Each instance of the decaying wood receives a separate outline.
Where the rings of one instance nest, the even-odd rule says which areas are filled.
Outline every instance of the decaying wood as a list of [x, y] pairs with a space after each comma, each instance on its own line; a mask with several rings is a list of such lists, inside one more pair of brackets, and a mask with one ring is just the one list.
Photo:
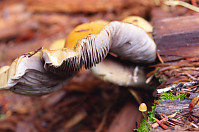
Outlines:
[[159, 53], [163, 60], [164, 61], [172, 61], [181, 59], [189, 57], [194, 57], [199, 56], [199, 19], [198, 15], [195, 15], [191, 16], [187, 16], [172, 18], [168, 18], [157, 21], [154, 26], [154, 37], [155, 41], [158, 46], [157, 49]]
[[199, 93], [191, 93], [189, 97], [190, 101], [191, 100], [198, 96], [199, 94]]
[[[178, 114], [187, 113], [189, 112], [189, 105], [191, 101], [192, 100], [185, 100], [181, 101], [177, 100], [169, 101], [171, 100], [164, 100], [160, 101], [160, 102], [156, 104], [155, 113], [157, 116], [159, 112], [160, 113], [163, 113], [161, 114], [169, 115], [173, 114], [178, 111], [180, 113]], [[194, 112], [194, 109], [197, 110], [199, 109], [199, 105], [198, 105], [194, 107], [193, 110]], [[199, 111], [195, 111], [195, 112], [199, 112]]]
[[[198, 131], [199, 129], [198, 124], [199, 114], [199, 110], [198, 112], [199, 107], [198, 105], [193, 107], [192, 111], [190, 111], [190, 107], [189, 103], [192, 101], [188, 100], [184, 100], [182, 101], [176, 100], [170, 101], [172, 100], [162, 100], [164, 101], [160, 101], [157, 105], [156, 103], [155, 113], [157, 117], [161, 117], [161, 122], [168, 126], [171, 126], [168, 128], [173, 128], [168, 130], [173, 131], [182, 131], [191, 130]], [[161, 130], [160, 127], [158, 127], [154, 129], [154, 132], [156, 131], [160, 131]], [[172, 113], [174, 113], [172, 117], [171, 118], [169, 114]], [[155, 126], [156, 122], [152, 125]], [[169, 116], [165, 116], [168, 115], [169, 115]], [[195, 101], [194, 103], [196, 103]], [[177, 127], [179, 128], [176, 128]]]
[[151, 12], [152, 20], [151, 19], [152, 23], [155, 23], [160, 20], [167, 18], [171, 18], [175, 17], [184, 16], [185, 14], [189, 14], [189, 12], [187, 8], [181, 7], [171, 7], [173, 8], [166, 6], [164, 6], [164, 8], [157, 7], [153, 8]]

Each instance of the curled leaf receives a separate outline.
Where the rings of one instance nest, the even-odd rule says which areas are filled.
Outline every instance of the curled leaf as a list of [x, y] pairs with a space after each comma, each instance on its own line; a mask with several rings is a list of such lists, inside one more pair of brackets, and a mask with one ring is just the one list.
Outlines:
[[199, 100], [199, 96], [196, 97], [190, 102], [189, 107], [189, 112], [191, 112], [193, 108], [197, 103]]

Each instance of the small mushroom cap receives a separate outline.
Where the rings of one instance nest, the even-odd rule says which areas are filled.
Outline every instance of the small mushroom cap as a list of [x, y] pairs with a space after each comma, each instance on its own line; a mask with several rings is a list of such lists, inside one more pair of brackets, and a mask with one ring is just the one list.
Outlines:
[[147, 111], [147, 107], [145, 103], [141, 103], [139, 107], [139, 111], [143, 112]]
[[149, 36], [152, 37], [152, 34], [153, 28], [151, 24], [143, 18], [138, 16], [130, 16], [126, 18], [121, 21], [132, 24], [138, 27], [143, 29], [146, 33], [148, 33]]
[[7, 83], [7, 79], [8, 73], [10, 66], [4, 66], [0, 68], [0, 88], [3, 84], [3, 86]]
[[108, 24], [109, 22], [102, 20], [97, 20], [97, 21], [86, 23], [80, 25], [76, 27], [71, 31], [66, 40], [65, 44], [65, 48], [74, 48], [79, 39], [80, 39], [90, 34], [96, 34], [100, 32], [104, 26]]
[[10, 67], [11, 66], [4, 66], [0, 68], [0, 74], [2, 74], [2, 73], [7, 71]]
[[49, 49], [52, 50], [59, 50], [64, 48], [65, 44], [65, 39], [60, 39], [55, 41], [50, 45]]

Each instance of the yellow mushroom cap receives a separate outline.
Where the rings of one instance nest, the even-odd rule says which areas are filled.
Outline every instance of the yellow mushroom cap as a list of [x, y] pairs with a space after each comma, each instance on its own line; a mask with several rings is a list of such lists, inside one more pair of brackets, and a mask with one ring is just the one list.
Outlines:
[[11, 67], [9, 66], [4, 66], [0, 68], [0, 74], [1, 74], [6, 71]]
[[152, 34], [151, 34], [153, 30], [153, 28], [151, 24], [143, 18], [138, 16], [131, 16], [127, 17], [121, 21], [124, 22], [129, 23], [134, 25], [140, 28], [141, 28], [146, 32], [152, 37]]
[[50, 45], [49, 49], [52, 50], [59, 50], [64, 48], [65, 43], [65, 39], [58, 39], [60, 40], [56, 40]]
[[78, 41], [79, 40], [84, 37], [85, 37], [90, 34], [96, 34], [100, 32], [104, 26], [108, 24], [110, 22], [102, 20], [97, 20], [97, 21], [86, 23], [80, 25], [73, 29], [68, 36], [65, 43], [65, 48], [74, 48], [76, 44]]
[[[67, 40], [62, 39], [55, 41], [51, 44], [50, 48], [51, 50], [55, 50], [65, 48], [74, 48], [77, 42], [84, 37], [85, 37], [90, 34], [96, 34], [100, 32], [104, 26], [105, 26], [110, 22], [102, 20], [97, 20], [92, 22], [86, 23], [79, 25], [72, 30], [66, 39]], [[138, 16], [130, 16], [121, 21], [124, 22], [129, 23], [141, 28], [146, 32], [148, 33], [150, 37], [152, 37], [151, 33], [152, 33], [153, 28], [150, 23], [143, 18]]]
[[104, 26], [108, 24], [108, 22], [103, 20], [97, 20], [97, 21], [86, 23], [79, 25], [72, 30], [68, 36], [67, 39], [62, 39], [56, 40], [50, 45], [49, 49], [52, 50], [59, 50], [65, 48], [74, 48], [76, 44], [78, 41], [79, 40], [86, 36], [90, 34], [95, 34], [99, 33]]
[[147, 111], [147, 107], [145, 103], [141, 103], [139, 107], [139, 111], [143, 112]]
[[[92, 22], [86, 23], [79, 25], [72, 30], [68, 36], [65, 42], [65, 48], [74, 48], [77, 42], [84, 37], [85, 37], [90, 34], [96, 34], [100, 32], [104, 26], [105, 26], [110, 22], [102, 20], [97, 20]], [[150, 23], [144, 19], [138, 16], [131, 16], [124, 19], [123, 22], [130, 23], [136, 26], [141, 28], [151, 36], [152, 36], [151, 34], [153, 29]]]

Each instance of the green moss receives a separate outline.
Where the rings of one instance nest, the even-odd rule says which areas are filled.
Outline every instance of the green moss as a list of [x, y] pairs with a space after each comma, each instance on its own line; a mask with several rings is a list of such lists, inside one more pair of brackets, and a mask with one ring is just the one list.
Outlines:
[[149, 125], [148, 122], [145, 118], [140, 125], [140, 127], [136, 130], [139, 132], [148, 132], [150, 128], [149, 129]]
[[0, 120], [3, 120], [5, 118], [5, 114], [0, 114]]
[[159, 68], [156, 68], [154, 74], [155, 77], [158, 78], [158, 74]]
[[[148, 112], [147, 117], [147, 119], [144, 119], [137, 130], [139, 132], [145, 132], [152, 131], [152, 123], [155, 121], [151, 118], [156, 116], [154, 114], [155, 107], [155, 103], [152, 107], [152, 110]], [[160, 100], [184, 100], [186, 98], [187, 94], [185, 93], [176, 93], [176, 95], [175, 95], [170, 92], [165, 92], [164, 94], [163, 92], [159, 99]], [[158, 74], [158, 70], [159, 70], [158, 68], [154, 74], [154, 76], [158, 79], [159, 83], [162, 83], [166, 81], [168, 79], [159, 76]]]
[[159, 78], [158, 80], [160, 84], [168, 80], [164, 78]]
[[162, 83], [168, 80], [167, 79], [167, 78], [161, 75], [159, 75], [158, 70], [159, 72], [159, 68], [157, 68], [154, 73], [155, 78], [157, 78], [159, 83], [161, 84]]
[[187, 95], [186, 93], [180, 94], [182, 93], [178, 93], [175, 95], [170, 92], [165, 93], [167, 92], [163, 93], [162, 94], [159, 99], [160, 100], [184, 100]]
[[[147, 117], [147, 119], [144, 119], [140, 125], [140, 127], [136, 130], [139, 132], [145, 132], [152, 131], [152, 125], [151, 127], [150, 123], [151, 125], [154, 120], [151, 118], [156, 116], [154, 114], [155, 107], [155, 103], [152, 107], [152, 110], [148, 112]], [[186, 98], [187, 94], [185, 93], [182, 94], [178, 93], [175, 95], [170, 92], [165, 93], [167, 92], [163, 93], [162, 94], [159, 99], [160, 100], [184, 100]]]

